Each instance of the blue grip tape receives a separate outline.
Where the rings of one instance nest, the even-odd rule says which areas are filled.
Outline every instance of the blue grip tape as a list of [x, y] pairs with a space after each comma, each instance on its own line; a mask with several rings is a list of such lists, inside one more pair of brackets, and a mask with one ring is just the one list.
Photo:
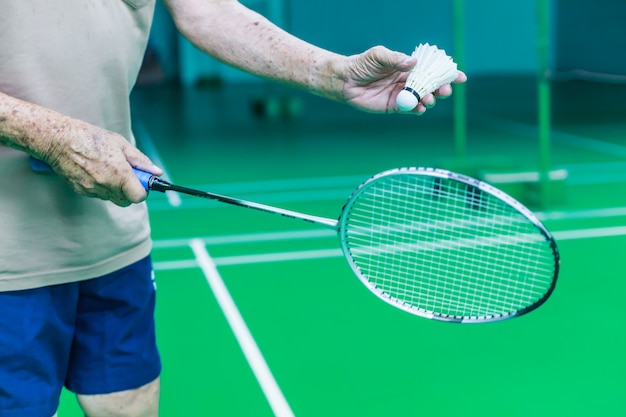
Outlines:
[[146, 191], [150, 191], [150, 180], [152, 179], [153, 175], [153, 174], [137, 169], [138, 168], [133, 168], [134, 173], [141, 183]]
[[51, 172], [53, 171], [51, 167], [45, 162], [30, 156], [29, 161], [31, 169], [35, 172]]
[[[52, 168], [46, 163], [42, 161], [31, 156], [29, 159], [29, 162], [32, 170], [36, 172], [52, 172]], [[153, 176], [153, 174], [134, 168], [133, 169], [134, 173], [139, 180], [146, 191], [150, 191], [150, 181]]]

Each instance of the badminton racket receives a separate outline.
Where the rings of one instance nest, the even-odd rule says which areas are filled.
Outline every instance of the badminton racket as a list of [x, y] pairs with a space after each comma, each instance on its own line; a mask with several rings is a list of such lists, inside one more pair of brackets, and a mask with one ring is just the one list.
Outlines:
[[482, 181], [445, 170], [430, 168], [399, 168], [377, 174], [360, 185], [347, 200], [337, 220], [314, 216], [172, 184], [146, 172], [135, 170], [137, 176], [146, 190], [178, 192], [319, 224], [337, 231], [343, 252], [354, 273], [369, 290], [384, 301], [404, 311], [430, 319], [461, 323], [474, 323], [496, 321], [517, 317], [532, 311], [544, 303], [553, 292], [559, 271], [559, 254], [556, 242], [548, 230], [529, 209], [507, 194]]

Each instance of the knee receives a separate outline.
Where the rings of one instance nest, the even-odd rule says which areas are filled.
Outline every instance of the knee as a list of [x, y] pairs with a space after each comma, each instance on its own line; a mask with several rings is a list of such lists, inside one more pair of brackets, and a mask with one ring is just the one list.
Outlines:
[[88, 417], [157, 417], [160, 392], [160, 379], [158, 378], [153, 381], [141, 387], [135, 389], [108, 394], [92, 395], [77, 395], [78, 401], [83, 410]]

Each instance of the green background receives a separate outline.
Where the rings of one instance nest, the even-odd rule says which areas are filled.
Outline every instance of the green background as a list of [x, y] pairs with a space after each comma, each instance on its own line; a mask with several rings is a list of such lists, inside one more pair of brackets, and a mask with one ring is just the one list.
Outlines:
[[[356, 279], [339, 253], [337, 237], [319, 226], [184, 196], [179, 207], [157, 192], [149, 197], [158, 288], [157, 331], [163, 362], [161, 416], [270, 416], [274, 415], [188, 244], [192, 238], [203, 238], [223, 280], [295, 416], [303, 417], [368, 416], [491, 417], [626, 416], [626, 331], [623, 323], [626, 239], [626, 87], [621, 76], [606, 78], [604, 72], [624, 74], [623, 58], [612, 43], [625, 39], [612, 18], [623, 14], [621, 2], [552, 2], [548, 65], [552, 73], [549, 109], [551, 125], [539, 127], [540, 104], [536, 75], [542, 60], [537, 51], [538, 20], [536, 2], [511, 2], [467, 1], [464, 38], [468, 84], [421, 117], [369, 114], [284, 87], [258, 82], [234, 82], [218, 71], [190, 83], [181, 75], [197, 57], [186, 55], [159, 7], [151, 45], [160, 61], [156, 78], [144, 78], [131, 97], [138, 145], [164, 168], [176, 183], [334, 219], [354, 187], [379, 171], [402, 166], [431, 166], [461, 171], [482, 178], [489, 174], [537, 171], [547, 160], [540, 158], [540, 137], [548, 133], [548, 168], [566, 170], [567, 179], [550, 183], [539, 200], [537, 183], [497, 184], [537, 212], [556, 237], [562, 257], [561, 273], [553, 297], [537, 311], [516, 320], [480, 325], [457, 325], [426, 320], [397, 310], [374, 297]], [[340, 6], [357, 15], [344, 30], [351, 36], [338, 38], [309, 24], [311, 12], [329, 8], [300, 4], [291, 8], [291, 28], [304, 38], [347, 54], [378, 43], [410, 51], [415, 41], [430, 40], [450, 49], [453, 43], [452, 2], [438, 2], [410, 40], [393, 21], [391, 11], [351, 10], [347, 3]], [[461, 154], [455, 141], [455, 100], [458, 109], [466, 109], [466, 152]], [[59, 417], [81, 416], [72, 394], [64, 391]], [[578, 38], [580, 17], [602, 29]], [[388, 26], [374, 26], [364, 38], [353, 35], [377, 16]], [[327, 15], [331, 28], [346, 20], [339, 13]], [[592, 70], [593, 77], [567, 72], [577, 68]], [[312, 259], [302, 257], [320, 250], [328, 255]]]

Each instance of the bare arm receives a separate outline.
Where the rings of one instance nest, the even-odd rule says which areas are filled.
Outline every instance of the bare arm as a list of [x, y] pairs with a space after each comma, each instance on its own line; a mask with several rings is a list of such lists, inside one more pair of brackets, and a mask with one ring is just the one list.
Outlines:
[[344, 65], [343, 57], [317, 47], [290, 35], [257, 13], [247, 8], [235, 0], [165, 0], [179, 31], [197, 47], [208, 54], [236, 67], [269, 79], [281, 81], [303, 88], [307, 88], [320, 95], [337, 98], [344, 80], [338, 79], [337, 74], [344, 73], [341, 69], [333, 67]]
[[[248, 9], [235, 0], [164, 0], [173, 17], [180, 32], [201, 50], [233, 66], [269, 79], [280, 81], [325, 97], [345, 102], [367, 111], [380, 112], [396, 112], [395, 96], [404, 86], [408, 71], [417, 63], [410, 56], [378, 46], [358, 55], [344, 56], [317, 47], [293, 36], [279, 28], [257, 13]], [[413, 112], [420, 113], [426, 111], [426, 106], [434, 104], [434, 95], [427, 95]], [[450, 85], [445, 85], [435, 94], [445, 96], [451, 93]], [[465, 82], [465, 75], [461, 71], [457, 82]]]
[[79, 194], [110, 200], [119, 205], [124, 206], [144, 200], [148, 195], [132, 173], [131, 166], [135, 166], [158, 174], [162, 173], [145, 156], [120, 135], [64, 115], [43, 107], [18, 99], [0, 92], [0, 144], [23, 151], [48, 163], [58, 174], [62, 175]]

